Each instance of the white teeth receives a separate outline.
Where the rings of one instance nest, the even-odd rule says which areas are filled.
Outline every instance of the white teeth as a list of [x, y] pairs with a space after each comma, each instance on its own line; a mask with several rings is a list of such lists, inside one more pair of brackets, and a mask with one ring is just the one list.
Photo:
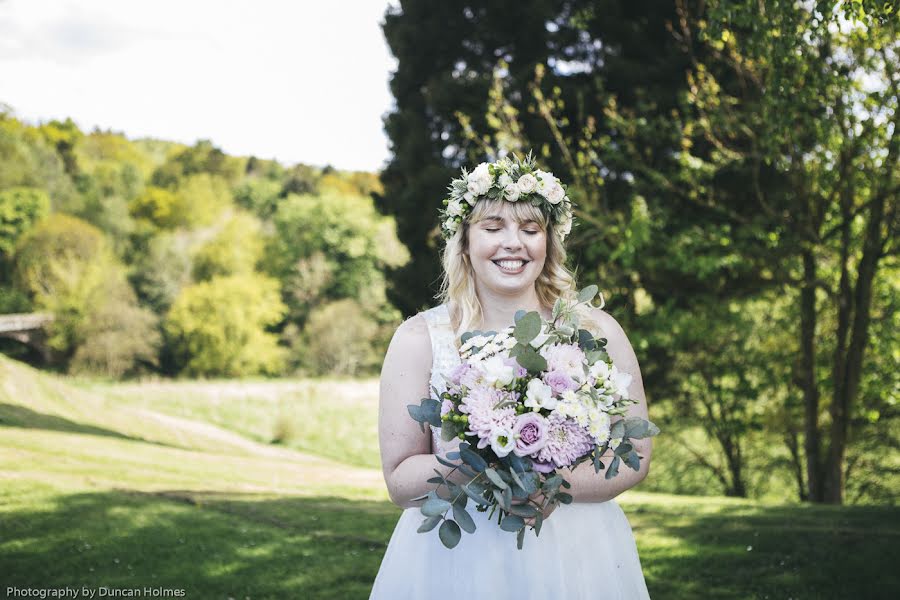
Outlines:
[[497, 264], [505, 269], [513, 270], [517, 270], [525, 264], [524, 261], [518, 260], [513, 261], [498, 261]]

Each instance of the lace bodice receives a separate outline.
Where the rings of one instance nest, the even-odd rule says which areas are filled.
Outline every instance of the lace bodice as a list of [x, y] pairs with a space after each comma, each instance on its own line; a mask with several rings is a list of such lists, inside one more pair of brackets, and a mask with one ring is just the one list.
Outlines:
[[[445, 303], [424, 312], [423, 316], [426, 321], [430, 337], [433, 357], [430, 380], [430, 394], [434, 394], [432, 387], [442, 392], [448, 388], [443, 377], [461, 362], [455, 341], [449, 310]], [[431, 427], [432, 452], [443, 454], [458, 447], [459, 440], [444, 442], [440, 436], [440, 428]]]

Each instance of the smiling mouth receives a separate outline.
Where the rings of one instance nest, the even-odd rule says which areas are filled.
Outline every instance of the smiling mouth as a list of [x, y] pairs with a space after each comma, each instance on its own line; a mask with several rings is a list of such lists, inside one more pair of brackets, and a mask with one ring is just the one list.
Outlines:
[[518, 273], [523, 271], [525, 267], [530, 261], [518, 260], [504, 260], [500, 261], [493, 261], [503, 273]]

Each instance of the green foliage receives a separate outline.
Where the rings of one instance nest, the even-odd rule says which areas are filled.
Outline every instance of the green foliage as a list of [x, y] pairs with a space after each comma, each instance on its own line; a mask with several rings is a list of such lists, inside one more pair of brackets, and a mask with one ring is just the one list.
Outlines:
[[72, 180], [66, 171], [64, 162], [39, 131], [22, 123], [16, 119], [0, 105], [0, 190], [16, 187], [27, 187], [45, 190], [49, 196], [54, 210], [75, 205], [78, 197]]
[[200, 140], [193, 146], [176, 152], [167, 162], [156, 169], [151, 178], [152, 184], [159, 187], [173, 188], [178, 186], [182, 180], [194, 175], [204, 174], [220, 178], [229, 183], [235, 183], [244, 169], [244, 165], [241, 159], [227, 155], [217, 148], [209, 140]]
[[301, 363], [306, 370], [312, 373], [322, 375], [340, 375], [353, 376], [373, 368], [380, 357], [373, 344], [378, 330], [378, 325], [366, 311], [361, 303], [352, 299], [344, 299], [325, 304], [315, 308], [309, 316], [301, 337], [302, 342], [293, 349], [300, 354]]
[[190, 175], [179, 183], [177, 191], [177, 199], [173, 211], [175, 221], [181, 225], [189, 227], [195, 227], [209, 225], [227, 208], [232, 205], [232, 195], [227, 180], [217, 176], [202, 173], [195, 175]]
[[49, 214], [50, 204], [49, 198], [44, 190], [32, 188], [15, 187], [0, 192], [0, 258], [10, 256], [20, 236]]
[[134, 218], [146, 221], [161, 229], [177, 227], [182, 224], [183, 215], [179, 211], [181, 210], [179, 197], [173, 192], [167, 189], [153, 186], [148, 186], [143, 193], [132, 201], [129, 206], [129, 212]]
[[149, 238], [145, 249], [135, 257], [130, 278], [142, 302], [148, 305], [158, 314], [165, 314], [184, 286], [191, 282], [192, 263], [189, 252], [190, 242], [185, 234], [174, 232], [162, 232]]
[[252, 273], [261, 257], [264, 243], [261, 234], [261, 223], [249, 213], [236, 212], [224, 225], [213, 238], [205, 243], [196, 251], [193, 261], [193, 276], [196, 281], [208, 280], [214, 277]]
[[252, 177], [246, 179], [235, 189], [234, 198], [237, 205], [265, 219], [270, 218], [277, 208], [282, 186], [279, 181], [263, 178]]
[[165, 322], [165, 330], [172, 349], [184, 374], [194, 376], [244, 376], [256, 374], [279, 374], [284, 366], [285, 350], [277, 345], [277, 337], [265, 331], [283, 318], [286, 308], [280, 299], [279, 282], [273, 279], [255, 274], [224, 276], [185, 287], [168, 312]]
[[328, 298], [364, 298], [370, 287], [378, 282], [381, 268], [403, 264], [409, 255], [393, 233], [393, 219], [379, 216], [369, 198], [331, 194], [323, 196], [289, 196], [279, 206], [273, 219], [277, 235], [272, 237], [266, 251], [265, 263], [267, 272], [286, 280], [294, 274], [298, 261], [320, 252], [327, 256], [334, 266], [330, 283], [324, 293]]
[[15, 257], [16, 278], [20, 288], [32, 294], [36, 309], [54, 314], [54, 320], [46, 326], [48, 346], [59, 354], [73, 372], [92, 372], [117, 377], [129, 372], [140, 362], [154, 364], [159, 342], [155, 315], [137, 305], [137, 300], [126, 279], [124, 269], [113, 256], [101, 232], [93, 226], [73, 217], [59, 213], [49, 216], [21, 238]]

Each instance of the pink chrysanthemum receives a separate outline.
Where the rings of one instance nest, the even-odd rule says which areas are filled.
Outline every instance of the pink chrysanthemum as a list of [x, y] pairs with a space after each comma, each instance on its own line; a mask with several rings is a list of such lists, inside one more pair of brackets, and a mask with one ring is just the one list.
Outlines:
[[460, 412], [467, 413], [469, 418], [467, 435], [477, 435], [479, 439], [478, 448], [483, 448], [490, 444], [490, 437], [495, 428], [502, 427], [511, 430], [516, 421], [516, 413], [513, 406], [498, 409], [494, 408], [499, 403], [512, 400], [517, 400], [517, 393], [484, 386], [477, 386], [470, 390], [463, 403], [459, 407]]
[[543, 346], [539, 352], [547, 360], [547, 371], [559, 371], [565, 373], [574, 378], [583, 380], [584, 376], [584, 366], [586, 363], [586, 356], [577, 344], [554, 344], [547, 346]]
[[589, 452], [594, 446], [590, 435], [574, 421], [553, 413], [547, 419], [548, 423], [547, 444], [538, 452], [536, 459], [541, 462], [548, 463], [552, 462], [556, 467], [570, 466], [575, 460]]

